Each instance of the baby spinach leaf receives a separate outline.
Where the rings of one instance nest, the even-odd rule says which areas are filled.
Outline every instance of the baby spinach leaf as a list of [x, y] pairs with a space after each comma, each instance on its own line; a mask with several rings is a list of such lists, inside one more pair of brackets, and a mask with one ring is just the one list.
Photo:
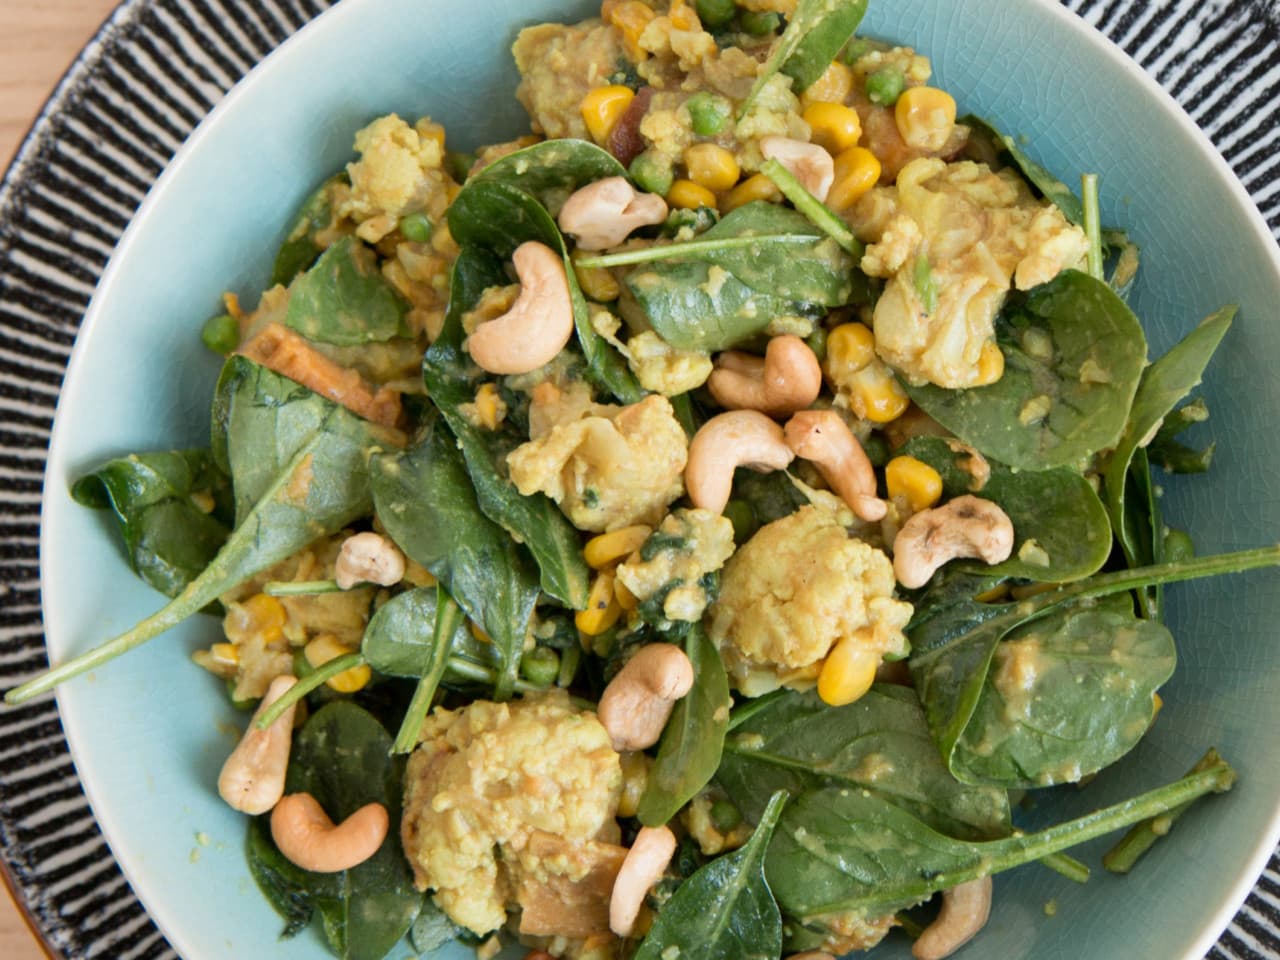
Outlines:
[[271, 836], [269, 815], [249, 819], [245, 843], [245, 855], [250, 874], [263, 896], [286, 923], [280, 935], [282, 939], [289, 939], [306, 929], [314, 917], [317, 896], [335, 900], [339, 895], [341, 879], [336, 875], [312, 874], [300, 869], [280, 853]]
[[644, 826], [656, 827], [665, 824], [712, 779], [720, 762], [731, 703], [726, 672], [717, 649], [699, 626], [686, 635], [685, 649], [694, 667], [694, 685], [690, 692], [677, 703], [666, 726], [637, 811], [637, 817]]
[[856, 702], [842, 707], [827, 706], [813, 692], [780, 694], [730, 733], [716, 780], [747, 818], [758, 816], [771, 793], [783, 789], [796, 796], [828, 785], [870, 791], [914, 815], [932, 828], [952, 836], [982, 840], [1008, 834], [1011, 815], [1005, 791], [992, 788], [967, 786], [956, 781], [941, 761], [915, 693], [909, 688], [880, 684]]
[[784, 31], [759, 74], [747, 98], [740, 107], [739, 116], [743, 116], [768, 81], [779, 72], [792, 77], [796, 93], [804, 91], [820, 77], [856, 30], [866, 11], [867, 0], [800, 0]]
[[987, 460], [991, 475], [979, 489], [972, 473], [963, 468], [970, 455], [962, 449], [955, 451], [945, 438], [920, 437], [911, 439], [897, 452], [917, 458], [938, 470], [944, 481], [944, 493], [947, 499], [971, 493], [1000, 505], [1012, 522], [1016, 536], [1011, 560], [983, 569], [989, 575], [1032, 579], [1047, 582], [1063, 582], [1089, 576], [1101, 568], [1111, 554], [1112, 536], [1107, 511], [1089, 481], [1075, 471], [1063, 467], [1039, 471], [1013, 471], [995, 461]]
[[749, 842], [739, 850], [709, 862], [684, 881], [659, 913], [650, 930], [636, 952], [634, 960], [657, 960], [682, 955], [688, 948], [702, 960], [776, 960], [782, 950], [782, 919], [764, 874], [765, 855], [788, 796], [780, 791], [771, 797]]
[[413, 948], [419, 955], [430, 956], [446, 944], [456, 939], [463, 933], [463, 929], [456, 924], [428, 897], [409, 932], [409, 939]]
[[976, 144], [979, 140], [1000, 159], [1002, 153], [1022, 173], [1023, 177], [1060, 210], [1065, 217], [1074, 224], [1081, 225], [1084, 220], [1084, 210], [1082, 202], [1070, 188], [1027, 154], [1014, 137], [1001, 133], [989, 120], [973, 115], [967, 115], [958, 122], [970, 128]]
[[346, 236], [331, 245], [312, 266], [292, 284], [285, 320], [285, 324], [311, 340], [342, 346], [354, 346], [387, 340], [409, 333], [403, 320], [409, 306], [382, 275], [376, 254], [355, 237]]
[[412, 589], [399, 594], [380, 606], [367, 625], [360, 649], [370, 667], [386, 676], [420, 678], [431, 675], [443, 667], [455, 642], [461, 642], [466, 629], [465, 622], [459, 620], [449, 632], [437, 639], [437, 619], [440, 602], [436, 586]]
[[131, 568], [143, 581], [173, 598], [209, 565], [227, 538], [232, 520], [231, 490], [228, 478], [216, 467], [207, 449], [136, 454], [113, 460], [78, 480], [72, 487], [72, 497], [83, 506], [111, 510], [117, 519]]
[[1015, 469], [1038, 470], [1061, 466], [1079, 467], [1082, 461], [1119, 441], [1145, 362], [1146, 342], [1138, 319], [1106, 284], [1077, 271], [1065, 271], [1048, 283], [1035, 288], [1019, 301], [1008, 304], [996, 323], [997, 338], [1006, 358], [1004, 376], [993, 385], [963, 390], [950, 390], [930, 384], [906, 387], [913, 400], [935, 419], [966, 442]]
[[335, 187], [348, 181], [345, 172], [331, 178], [323, 184], [305, 201], [277, 255], [273, 268], [271, 285], [288, 285], [295, 276], [312, 265], [323, 251], [315, 239], [316, 233], [331, 226], [333, 218], [333, 193]]
[[528, 625], [539, 594], [537, 574], [522, 548], [482, 513], [455, 440], [441, 420], [435, 419], [426, 426], [422, 440], [403, 454], [374, 456], [369, 465], [375, 508], [388, 533], [406, 554], [436, 576], [471, 619], [480, 624], [492, 639], [502, 658], [495, 696], [504, 700], [513, 690]]
[[597, 180], [618, 176], [627, 177], [627, 169], [609, 152], [587, 141], [575, 139], [556, 139], [541, 142], [501, 157], [473, 176], [468, 182], [500, 182], [529, 194], [547, 209], [558, 211], [569, 195], [578, 189]]
[[526, 439], [516, 427], [506, 423], [491, 431], [477, 426], [459, 411], [463, 405], [474, 401], [478, 387], [487, 380], [463, 349], [462, 313], [478, 300], [485, 287], [504, 283], [501, 262], [479, 247], [465, 247], [454, 267], [449, 310], [443, 330], [424, 358], [423, 372], [428, 392], [459, 442], [480, 507], [487, 516], [528, 547], [539, 567], [542, 590], [572, 609], [586, 609], [590, 572], [583, 557], [578, 532], [551, 499], [540, 493], [524, 497], [506, 477], [506, 456]]

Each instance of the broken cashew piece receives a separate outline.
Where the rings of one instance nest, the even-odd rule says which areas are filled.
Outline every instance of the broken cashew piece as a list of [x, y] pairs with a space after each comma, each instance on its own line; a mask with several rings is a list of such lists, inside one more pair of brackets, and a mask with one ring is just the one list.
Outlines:
[[780, 335], [770, 339], [763, 359], [738, 351], [726, 351], [717, 356], [716, 365], [707, 382], [707, 387], [720, 405], [730, 410], [743, 409], [755, 410], [773, 416], [784, 416], [806, 408], [815, 401], [821, 390], [823, 379], [820, 363], [815, 353], [802, 339], [794, 335]]
[[691, 690], [695, 673], [688, 657], [678, 646], [666, 643], [652, 643], [642, 647], [623, 667], [607, 686], [597, 706], [597, 716], [609, 735], [614, 749], [619, 752], [641, 750], [651, 746], [658, 741], [676, 702]]
[[957, 885], [942, 892], [942, 903], [939, 914], [914, 943], [912, 953], [915, 960], [943, 960], [969, 941], [988, 921], [992, 900], [992, 881], [990, 875]]
[[667, 825], [657, 828], [642, 827], [626, 855], [615, 881], [610, 899], [610, 929], [624, 939], [632, 934], [643, 902], [650, 889], [661, 879], [675, 852], [677, 839]]
[[227, 804], [238, 811], [255, 816], [271, 810], [283, 795], [291, 744], [295, 706], [288, 707], [266, 730], [259, 729], [256, 722], [259, 716], [286, 693], [298, 681], [292, 676], [279, 676], [272, 681], [241, 740], [222, 767], [218, 780], [218, 792]]
[[812, 461], [827, 482], [860, 520], [877, 523], [887, 514], [887, 504], [876, 496], [876, 479], [873, 467], [859, 442], [841, 416], [833, 410], [806, 410], [795, 414], [785, 426], [785, 441], [797, 456]]
[[685, 474], [686, 489], [695, 507], [722, 513], [730, 497], [734, 470], [741, 465], [762, 472], [785, 469], [795, 457], [785, 441], [782, 428], [765, 414], [752, 410], [738, 410], [717, 415], [706, 422], [698, 431], [690, 445]]
[[389, 814], [382, 804], [372, 802], [357, 810], [340, 824], [335, 825], [315, 798], [308, 793], [295, 793], [282, 798], [271, 813], [271, 834], [281, 853], [298, 867], [312, 872], [334, 873], [349, 869], [367, 860], [375, 854], [385, 839], [389, 829]]
[[830, 153], [817, 144], [778, 136], [769, 136], [760, 140], [760, 148], [764, 158], [776, 160], [785, 168], [812, 194], [824, 203], [834, 182], [834, 160]]
[[894, 569], [897, 580], [905, 587], [912, 589], [923, 586], [941, 566], [953, 559], [966, 558], [981, 559], [990, 565], [1002, 562], [1011, 555], [1014, 539], [1013, 525], [1006, 513], [994, 502], [969, 495], [954, 498], [943, 506], [922, 511], [911, 517], [894, 539]]
[[348, 590], [359, 583], [370, 583], [382, 586], [393, 586], [403, 579], [406, 568], [405, 556], [389, 538], [373, 532], [364, 532], [346, 538], [341, 545], [335, 564], [335, 581], [342, 590]]
[[529, 240], [514, 251], [513, 263], [522, 288], [520, 294], [508, 312], [479, 326], [466, 342], [466, 347], [475, 363], [488, 372], [502, 375], [526, 373], [545, 365], [561, 351], [572, 335], [574, 323], [572, 303], [566, 270], [561, 255], [544, 244]]
[[664, 222], [668, 214], [667, 201], [655, 194], [637, 192], [624, 177], [617, 176], [600, 180], [583, 187], [572, 194], [561, 209], [558, 220], [562, 231], [573, 236], [578, 248], [585, 251], [598, 251], [619, 245], [637, 228]]

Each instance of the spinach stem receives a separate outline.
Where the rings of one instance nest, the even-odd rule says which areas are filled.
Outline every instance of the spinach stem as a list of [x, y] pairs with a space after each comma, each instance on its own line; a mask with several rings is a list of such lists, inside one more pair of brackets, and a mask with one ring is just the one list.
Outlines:
[[[495, 671], [466, 659], [450, 656], [447, 661], [448, 672], [462, 679], [491, 686], [496, 686], [498, 679], [498, 675]], [[523, 693], [540, 692], [548, 689], [517, 678], [514, 682], [513, 688], [516, 692]]]
[[668, 260], [684, 256], [696, 257], [726, 250], [746, 248], [769, 243], [792, 244], [813, 243], [821, 238], [817, 235], [787, 233], [732, 237], [718, 239], [689, 241], [654, 246], [592, 257], [581, 258], [574, 261], [575, 266], [585, 268], [605, 268]]
[[845, 250], [856, 258], [861, 258], [863, 247], [843, 221], [811, 193], [777, 159], [768, 159], [760, 169], [781, 191], [791, 201], [798, 211], [835, 240]]
[[439, 676], [425, 675], [419, 680], [412, 698], [407, 708], [403, 721], [391, 748], [391, 754], [410, 754], [416, 746], [420, 732], [431, 706], [439, 681]]
[[305, 677], [300, 679], [282, 696], [263, 712], [256, 722], [258, 729], [266, 730], [290, 707], [331, 679], [348, 670], [364, 665], [366, 661], [361, 653], [352, 653], [327, 662]]
[[1087, 262], [1087, 271], [1094, 279], [1105, 282], [1101, 236], [1098, 187], [1098, 175], [1085, 173], [1082, 177], [1083, 224], [1088, 243]]
[[582, 648], [578, 645], [571, 645], [562, 651], [560, 665], [556, 685], [562, 688], [566, 688], [570, 686], [576, 677], [581, 660]]
[[1081, 884], [1087, 883], [1091, 874], [1090, 868], [1079, 860], [1064, 853], [1054, 853], [1040, 859], [1039, 863], [1072, 881]]
[[420, 731], [450, 660], [452, 641], [464, 621], [464, 615], [458, 605], [442, 585], [437, 584], [437, 612], [433, 630], [431, 662], [429, 667], [420, 680], [392, 746], [392, 754], [409, 754], [416, 747]]
[[315, 595], [337, 592], [341, 592], [341, 589], [334, 580], [318, 580], [314, 581], [302, 581], [290, 582], [274, 581], [266, 583], [263, 587], [262, 592], [269, 596], [280, 597]]

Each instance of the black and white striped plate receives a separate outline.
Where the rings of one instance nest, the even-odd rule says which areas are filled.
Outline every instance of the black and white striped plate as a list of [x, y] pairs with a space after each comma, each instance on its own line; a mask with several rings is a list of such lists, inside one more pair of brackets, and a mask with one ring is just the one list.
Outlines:
[[[142, 198], [191, 130], [231, 86], [264, 56], [328, 5], [332, 0], [125, 0], [61, 81], [0, 187], [0, 689], [10, 688], [45, 667], [37, 566], [39, 499], [54, 407], [76, 332], [99, 275]], [[176, 956], [126, 884], [91, 815], [75, 773], [52, 700], [0, 712], [0, 842], [13, 890], [25, 901], [51, 949], [65, 957], [134, 960]], [[1254, 198], [1277, 237], [1280, 233], [1280, 0], [1062, 0], [1117, 42], [1177, 98], [1218, 147]], [[1249, 899], [1209, 957], [1280, 960], [1280, 858], [1274, 856]]]

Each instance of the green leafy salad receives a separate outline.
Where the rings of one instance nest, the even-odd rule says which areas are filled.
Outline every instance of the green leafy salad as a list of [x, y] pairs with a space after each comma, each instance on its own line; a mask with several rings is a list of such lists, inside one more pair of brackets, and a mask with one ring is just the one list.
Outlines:
[[1177, 650], [1163, 619], [1166, 584], [1280, 564], [1280, 547], [1204, 557], [1161, 510], [1160, 473], [1204, 473], [1213, 454], [1184, 435], [1210, 413], [1195, 391], [1235, 312], [1166, 319], [1186, 334], [1155, 360], [1126, 296], [1139, 266], [1136, 243], [1099, 222], [1097, 177], [1084, 175], [1079, 196], [1033, 160], [1034, 146], [958, 109], [916, 50], [856, 35], [866, 0], [605, 0], [597, 19], [524, 28], [512, 47], [533, 133], [468, 154], [448, 148], [440, 124], [384, 115], [355, 134], [356, 159], [313, 191], [286, 234], [268, 288], [251, 310], [230, 293], [202, 340], [223, 357], [206, 449], [138, 453], [108, 462], [73, 486], [78, 502], [114, 512], [131, 568], [170, 601], [138, 626], [6, 695], [19, 704], [202, 613], [221, 620], [220, 635], [194, 657], [246, 712], [246, 730], [215, 787], [246, 819], [248, 868], [292, 937], [316, 924], [337, 957], [370, 960], [462, 942], [486, 958], [515, 943], [531, 958], [831, 958], [907, 935], [919, 960], [945, 958], [979, 932], [992, 908], [992, 874], [1030, 864], [1083, 884], [1091, 871], [1069, 848], [1125, 829], [1103, 865], [1125, 873], [1198, 797], [1231, 789], [1235, 771], [1205, 743], [1188, 752], [1185, 778], [1044, 830], [1018, 829], [1016, 815], [1033, 792], [1087, 781], [1130, 751], [1156, 721]]

